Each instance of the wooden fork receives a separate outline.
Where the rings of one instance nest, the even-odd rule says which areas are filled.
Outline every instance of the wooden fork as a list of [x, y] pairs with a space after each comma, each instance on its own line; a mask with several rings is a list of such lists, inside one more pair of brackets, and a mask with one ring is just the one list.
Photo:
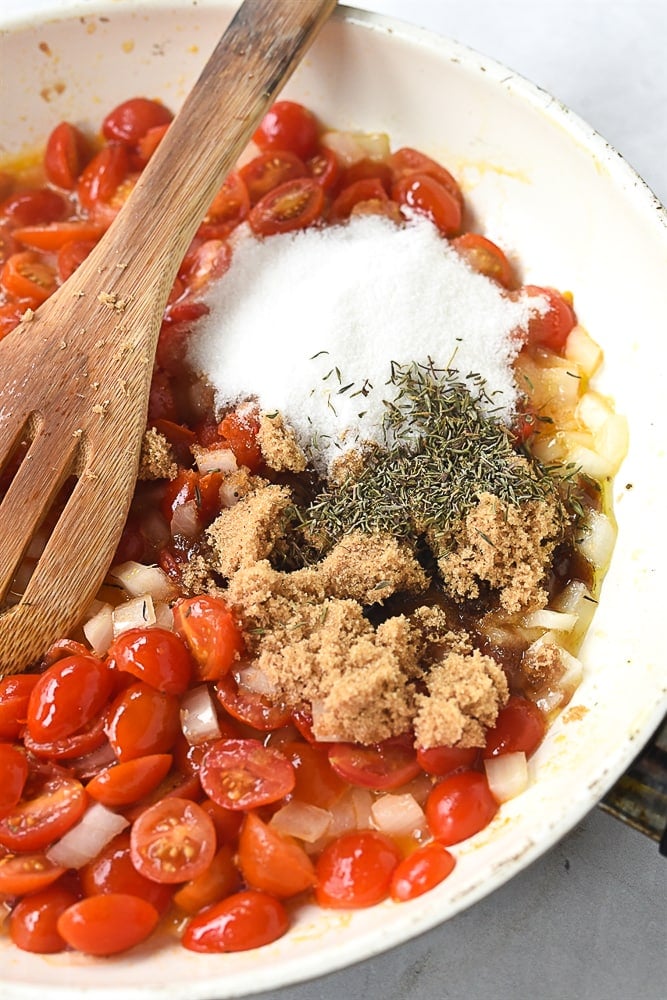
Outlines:
[[[0, 473], [16, 455], [20, 441], [31, 442], [0, 506], [0, 676], [22, 670], [38, 659], [50, 642], [68, 632], [83, 615], [104, 578], [122, 532], [135, 485], [156, 344], [164, 308], [180, 262], [211, 201], [266, 110], [335, 5], [335, 0], [245, 0], [211, 56], [193, 89], [109, 231], [72, 277], [43, 305], [0, 342]], [[75, 485], [19, 602], [9, 607], [10, 584], [45, 516], [65, 483], [74, 475]]]

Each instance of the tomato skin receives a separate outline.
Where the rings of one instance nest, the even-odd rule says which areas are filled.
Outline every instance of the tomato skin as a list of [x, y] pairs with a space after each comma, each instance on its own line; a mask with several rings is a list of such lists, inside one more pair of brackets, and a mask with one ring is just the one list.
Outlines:
[[26, 247], [47, 252], [55, 252], [60, 250], [63, 246], [76, 240], [96, 243], [102, 235], [104, 230], [100, 225], [83, 220], [73, 220], [62, 222], [55, 222], [44, 225], [23, 226], [14, 230], [14, 237]]
[[165, 911], [171, 902], [172, 889], [170, 885], [153, 881], [138, 872], [131, 860], [130, 832], [122, 832], [106, 845], [95, 859], [80, 870], [81, 885], [85, 896], [112, 893], [120, 893], [134, 895], [146, 900], [161, 913]]
[[191, 680], [193, 663], [188, 650], [180, 638], [174, 632], [158, 627], [148, 629], [136, 628], [125, 631], [113, 642], [108, 652], [109, 662], [116, 670], [125, 671], [159, 691], [174, 695], [183, 694], [187, 689]]
[[[222, 474], [214, 471], [202, 474], [190, 469], [184, 469], [172, 480], [166, 485], [161, 506], [164, 518], [170, 523], [177, 507], [187, 503], [195, 503], [198, 527], [202, 529], [211, 523], [220, 510], [220, 497], [219, 493], [222, 482]], [[190, 432], [192, 443], [196, 440], [194, 433]]]
[[319, 905], [328, 908], [365, 908], [380, 902], [389, 894], [392, 875], [402, 857], [398, 848], [389, 838], [375, 831], [365, 830], [345, 834], [325, 847], [316, 864], [316, 898]]
[[25, 753], [19, 747], [6, 743], [0, 743], [0, 817], [6, 815], [20, 800], [28, 775], [29, 768]]
[[200, 875], [177, 890], [173, 898], [174, 903], [186, 913], [192, 915], [239, 890], [242, 886], [239, 872], [234, 862], [234, 853], [230, 845], [225, 844], [216, 853], [209, 867]]
[[178, 699], [173, 695], [160, 692], [139, 680], [119, 694], [110, 707], [106, 733], [118, 760], [122, 762], [151, 754], [168, 753], [180, 731], [180, 709]]
[[312, 862], [301, 845], [292, 838], [282, 836], [265, 823], [253, 812], [246, 815], [240, 834], [238, 846], [238, 863], [245, 880], [250, 888], [267, 892], [278, 898], [288, 898], [313, 886], [315, 882], [315, 870]]
[[209, 798], [205, 798], [199, 805], [206, 811], [213, 821], [216, 833], [217, 841], [219, 845], [235, 841], [238, 836], [244, 817], [242, 812], [228, 809], [219, 805]]
[[82, 207], [90, 212], [99, 202], [108, 203], [121, 185], [128, 176], [130, 167], [128, 151], [126, 146], [120, 143], [110, 143], [102, 148], [87, 165], [78, 179], [76, 190]]
[[197, 803], [174, 796], [160, 801], [149, 807], [135, 819], [130, 835], [132, 863], [139, 873], [155, 882], [171, 884], [191, 880], [202, 874], [212, 862], [216, 847], [215, 829], [211, 818]]
[[124, 763], [115, 764], [100, 771], [86, 786], [87, 794], [97, 801], [112, 808], [131, 804], [147, 795], [156, 788], [169, 771], [172, 763], [172, 754], [155, 754], [133, 759]]
[[120, 104], [107, 114], [102, 123], [102, 133], [107, 140], [120, 142], [132, 146], [138, 143], [150, 129], [160, 126], [168, 125], [173, 119], [173, 114], [163, 105], [156, 101], [140, 97], [130, 99]]
[[278, 900], [263, 892], [248, 890], [231, 895], [219, 903], [212, 905], [190, 920], [182, 939], [182, 945], [192, 951], [215, 953], [243, 951], [260, 947], [276, 940], [285, 934], [289, 926], [289, 919], [283, 904]]
[[324, 206], [324, 193], [322, 188], [313, 178], [303, 177], [288, 181], [271, 190], [249, 211], [248, 220], [251, 229], [257, 236], [266, 236], [306, 229], [321, 217]]
[[105, 741], [106, 712], [92, 718], [90, 723], [72, 735], [58, 740], [38, 741], [33, 739], [28, 728], [23, 731], [23, 741], [26, 748], [37, 757], [53, 761], [70, 761], [85, 756], [101, 747]]
[[57, 262], [58, 274], [61, 282], [66, 281], [87, 257], [96, 245], [96, 240], [73, 240], [64, 244], [58, 252]]
[[491, 822], [498, 810], [498, 805], [489, 788], [487, 780], [482, 773], [474, 771], [464, 771], [446, 777], [433, 788], [428, 797], [425, 810], [428, 824], [435, 839], [445, 846], [450, 846], [467, 839], [483, 829]]
[[59, 660], [42, 673], [30, 696], [27, 722], [30, 735], [36, 742], [54, 741], [67, 738], [87, 725], [98, 715], [113, 691], [113, 677], [108, 667], [100, 660], [92, 656], [74, 655]]
[[390, 738], [372, 746], [363, 746], [358, 744], [341, 742], [328, 744], [329, 761], [335, 773], [352, 784], [378, 790], [397, 788], [418, 776], [420, 769], [410, 736]]
[[49, 223], [60, 220], [67, 214], [68, 208], [67, 202], [63, 196], [48, 188], [37, 188], [18, 193], [5, 200], [0, 207], [0, 214], [10, 221], [13, 227], [18, 227]]
[[22, 950], [42, 954], [52, 954], [65, 950], [68, 945], [57, 930], [57, 922], [62, 912], [80, 899], [77, 893], [67, 887], [56, 884], [30, 895], [19, 901], [12, 911], [9, 922], [9, 934], [13, 943]]
[[207, 222], [225, 223], [234, 226], [247, 217], [250, 206], [250, 198], [246, 185], [238, 171], [232, 171], [226, 178], [209, 207], [205, 220]]
[[57, 287], [57, 283], [55, 270], [35, 251], [26, 250], [15, 253], [8, 257], [0, 272], [0, 284], [9, 294], [18, 298], [25, 299], [31, 308], [35, 308], [47, 300]]
[[491, 241], [479, 234], [468, 232], [452, 239], [452, 245], [474, 270], [496, 281], [509, 290], [515, 289], [518, 283], [511, 264], [501, 249]]
[[307, 160], [306, 166], [308, 171], [308, 175], [314, 179], [322, 188], [327, 193], [332, 192], [338, 184], [341, 170], [338, 160], [333, 151], [325, 147], [321, 147], [312, 157]]
[[301, 104], [286, 100], [282, 100], [274, 103], [264, 117], [253, 135], [253, 141], [262, 151], [277, 150], [288, 150], [305, 160], [314, 154], [318, 143], [319, 127], [315, 116]]
[[255, 472], [261, 467], [263, 460], [261, 450], [257, 440], [260, 423], [257, 412], [244, 410], [243, 412], [235, 411], [228, 413], [219, 424], [219, 434], [226, 441], [233, 452], [238, 463], [247, 467], [251, 472]]
[[431, 775], [444, 776], [452, 772], [463, 768], [468, 769], [473, 767], [477, 761], [480, 753], [479, 748], [434, 747], [425, 749], [417, 747], [417, 760], [422, 770]]
[[453, 194], [445, 187], [429, 175], [416, 173], [405, 177], [396, 182], [392, 189], [392, 197], [398, 204], [430, 218], [443, 235], [450, 237], [457, 235], [460, 230], [462, 217], [461, 206]]
[[556, 353], [560, 353], [563, 349], [570, 333], [576, 323], [576, 317], [573, 309], [559, 292], [554, 289], [528, 285], [523, 290], [528, 296], [544, 296], [547, 300], [547, 311], [542, 315], [534, 315], [528, 322], [528, 344], [546, 348]]
[[538, 707], [530, 700], [516, 696], [511, 696], [506, 706], [499, 712], [495, 726], [488, 730], [486, 736], [486, 745], [483, 752], [483, 758], [489, 758], [504, 754], [523, 751], [527, 756], [531, 756], [543, 740], [546, 730], [546, 722]]
[[15, 896], [27, 895], [43, 889], [55, 882], [66, 871], [63, 867], [55, 865], [41, 852], [11, 854], [0, 858], [0, 895]]
[[199, 777], [205, 793], [217, 804], [232, 810], [245, 810], [278, 801], [293, 790], [295, 782], [294, 768], [284, 755], [254, 739], [226, 739], [215, 742], [205, 755], [200, 765]]
[[389, 163], [396, 180], [416, 174], [424, 174], [431, 177], [448, 190], [463, 209], [463, 197], [460, 187], [451, 173], [439, 163], [426, 155], [410, 147], [402, 147], [390, 156]]
[[0, 680], [0, 740], [10, 740], [18, 738], [27, 720], [27, 713], [30, 694], [39, 679], [39, 674], [15, 674]]
[[51, 183], [58, 187], [68, 190], [74, 190], [78, 177], [89, 157], [89, 146], [85, 135], [75, 126], [68, 122], [63, 121], [53, 129], [47, 141], [44, 157], [44, 167], [46, 176]]
[[228, 606], [222, 599], [206, 595], [179, 600], [174, 607], [174, 629], [186, 644], [195, 662], [195, 674], [200, 681], [216, 681], [228, 672], [244, 651], [244, 644], [242, 634]]
[[233, 718], [263, 732], [269, 732], [286, 725], [290, 718], [290, 711], [283, 705], [273, 701], [258, 692], [249, 690], [238, 684], [233, 673], [229, 672], [218, 680], [215, 686], [215, 694], [220, 703]]
[[38, 767], [29, 777], [22, 800], [0, 820], [0, 844], [12, 850], [24, 852], [40, 852], [61, 836], [79, 820], [85, 811], [88, 801], [83, 785], [61, 769], [49, 768], [42, 770]]
[[355, 181], [343, 188], [335, 199], [329, 211], [329, 221], [334, 223], [343, 221], [349, 218], [355, 208], [359, 205], [369, 202], [387, 203], [389, 199], [382, 182], [376, 178], [363, 178]]
[[264, 153], [249, 162], [240, 168], [239, 173], [246, 187], [251, 205], [255, 205], [267, 194], [278, 186], [295, 179], [305, 177], [307, 173], [305, 165], [299, 157], [288, 151], [275, 150]]
[[347, 785], [331, 767], [326, 746], [294, 741], [288, 741], [281, 746], [281, 751], [293, 764], [296, 776], [293, 797], [324, 809], [330, 808], [342, 795]]
[[428, 891], [441, 882], [453, 871], [457, 860], [443, 845], [436, 841], [424, 845], [399, 862], [391, 878], [390, 897], [397, 902], [413, 899]]
[[128, 894], [110, 893], [85, 898], [68, 907], [57, 920], [57, 931], [72, 949], [94, 956], [110, 955], [128, 950], [147, 938], [151, 934], [159, 919], [158, 912], [149, 902]]

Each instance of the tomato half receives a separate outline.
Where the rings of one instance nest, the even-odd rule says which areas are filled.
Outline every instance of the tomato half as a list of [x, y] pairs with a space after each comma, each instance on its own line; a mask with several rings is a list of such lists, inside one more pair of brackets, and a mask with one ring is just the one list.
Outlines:
[[246, 810], [277, 801], [293, 790], [295, 782], [294, 768], [288, 759], [277, 750], [265, 746], [256, 739], [229, 739], [217, 741], [207, 752], [201, 762], [199, 777], [205, 792], [215, 802], [230, 810]]
[[152, 754], [109, 766], [100, 771], [85, 787], [89, 796], [109, 807], [117, 807], [130, 804], [144, 797], [157, 787], [170, 770], [172, 762], [172, 754]]
[[24, 190], [11, 196], [0, 205], [0, 214], [10, 221], [13, 227], [50, 223], [64, 218], [68, 211], [68, 203], [62, 195], [47, 187], [42, 187], [28, 190]]
[[425, 810], [428, 823], [435, 839], [446, 846], [450, 846], [466, 839], [485, 828], [497, 813], [498, 805], [489, 788], [487, 780], [482, 773], [474, 771], [465, 771], [447, 776], [433, 788], [428, 797]]
[[0, 743], [0, 817], [3, 816], [19, 802], [28, 776], [28, 762], [25, 753], [17, 746], [7, 743]]
[[180, 637], [172, 631], [157, 626], [148, 629], [136, 628], [125, 631], [113, 642], [108, 651], [109, 662], [116, 670], [125, 671], [159, 691], [174, 695], [181, 695], [187, 690], [192, 674], [193, 662], [188, 650]]
[[346, 787], [345, 782], [333, 769], [330, 764], [326, 745], [292, 741], [288, 741], [280, 747], [281, 751], [292, 763], [295, 770], [296, 780], [293, 797], [324, 809], [330, 808], [342, 795]]
[[455, 235], [460, 231], [462, 218], [461, 205], [454, 195], [443, 185], [428, 174], [413, 173], [402, 178], [395, 183], [392, 189], [392, 198], [401, 206], [428, 217], [443, 235], [450, 237]]
[[546, 722], [538, 707], [530, 700], [516, 696], [512, 696], [505, 707], [500, 710], [495, 725], [487, 731], [483, 757], [488, 758], [504, 754], [523, 751], [528, 757], [534, 752], [543, 740], [546, 730]]
[[235, 719], [261, 731], [272, 731], [287, 724], [290, 718], [289, 709], [281, 703], [273, 701], [258, 692], [248, 689], [238, 684], [233, 672], [229, 672], [218, 680], [215, 686], [215, 693], [218, 700], [228, 713]]
[[341, 742], [328, 744], [329, 761], [335, 773], [352, 784], [379, 790], [396, 788], [415, 778], [421, 772], [411, 738], [406, 736], [390, 738], [372, 746]]
[[457, 859], [440, 843], [436, 841], [420, 847], [398, 864], [392, 875], [390, 890], [390, 897], [398, 902], [416, 898], [443, 881], [454, 869]]
[[241, 886], [240, 875], [234, 859], [234, 851], [230, 845], [225, 844], [217, 852], [208, 868], [196, 878], [188, 882], [174, 893], [173, 902], [186, 913], [194, 914], [239, 890]]
[[9, 922], [9, 932], [12, 942], [20, 949], [34, 953], [45, 954], [57, 953], [66, 949], [67, 945], [57, 929], [57, 922], [61, 914], [80, 898], [73, 889], [57, 884], [30, 895], [19, 901], [12, 911]]
[[547, 304], [546, 312], [540, 314], [534, 314], [528, 322], [528, 343], [537, 346], [544, 347], [556, 353], [560, 353], [563, 349], [568, 336], [576, 323], [576, 317], [573, 309], [560, 293], [554, 289], [529, 285], [524, 287], [523, 291], [530, 296], [538, 296], [546, 298]]
[[316, 864], [317, 885], [316, 890], [317, 903], [326, 908], [361, 908], [371, 906], [382, 901], [389, 893], [393, 873], [401, 859], [401, 853], [391, 839], [376, 831], [366, 830], [345, 834], [325, 847]]
[[98, 241], [104, 233], [103, 227], [87, 220], [69, 220], [62, 222], [55, 222], [43, 225], [24, 226], [14, 230], [14, 238], [27, 247], [49, 252], [59, 251], [63, 246], [74, 241]]
[[111, 695], [114, 687], [113, 676], [108, 667], [100, 660], [92, 656], [75, 655], [58, 660], [42, 673], [30, 696], [27, 721], [30, 736], [36, 743], [65, 739], [89, 724], [99, 713]]
[[276, 150], [264, 153], [249, 162], [240, 168], [239, 173], [246, 187], [251, 205], [256, 204], [270, 191], [288, 181], [306, 176], [307, 171], [305, 165], [301, 159], [292, 152]]
[[248, 222], [253, 232], [260, 237], [301, 230], [313, 224], [321, 216], [324, 205], [324, 193], [322, 188], [313, 178], [304, 177], [289, 181], [273, 189], [267, 194], [249, 211]]
[[473, 767], [477, 760], [480, 752], [478, 748], [462, 748], [441, 746], [424, 749], [417, 747], [417, 760], [422, 770], [429, 774], [443, 776], [460, 769]]
[[158, 922], [159, 914], [151, 904], [142, 899], [128, 894], [111, 893], [85, 898], [68, 907], [57, 920], [57, 931], [70, 947], [89, 955], [100, 956], [116, 954], [135, 946], [150, 935]]
[[173, 891], [171, 885], [156, 882], [139, 873], [132, 862], [130, 832], [122, 832], [106, 845], [94, 860], [80, 870], [81, 885], [85, 895], [89, 896], [101, 894], [116, 893], [130, 894], [144, 899], [152, 905], [162, 914], [170, 904]]
[[195, 662], [195, 672], [200, 681], [212, 681], [217, 680], [229, 671], [234, 663], [238, 661], [244, 650], [244, 644], [242, 634], [228, 606], [222, 599], [207, 595], [203, 595], [178, 601], [173, 610], [175, 631], [185, 642]]
[[76, 189], [81, 204], [85, 209], [92, 210], [98, 202], [108, 203], [128, 176], [130, 167], [129, 157], [127, 147], [121, 143], [115, 142], [104, 146], [85, 167], [78, 180]]
[[16, 674], [0, 680], [0, 739], [5, 740], [17, 739], [27, 720], [27, 713], [30, 694], [39, 679], [39, 674]]
[[286, 933], [289, 925], [289, 919], [283, 903], [266, 893], [249, 890], [234, 894], [207, 908], [190, 920], [182, 939], [182, 945], [192, 951], [217, 953], [242, 951], [257, 948], [275, 941]]
[[273, 150], [288, 150], [302, 159], [306, 159], [314, 154], [318, 143], [319, 126], [314, 115], [302, 105], [292, 101], [282, 100], [274, 103], [264, 117], [253, 135], [253, 140], [258, 147], [264, 151]]
[[61, 282], [66, 281], [87, 257], [96, 245], [96, 240], [74, 240], [65, 244], [59, 249], [57, 260], [58, 274]]
[[12, 850], [27, 852], [41, 851], [71, 828], [83, 816], [88, 800], [82, 784], [62, 770], [48, 767], [43, 769], [38, 766], [29, 777], [22, 800], [0, 820], [0, 844]]
[[336, 197], [329, 211], [329, 221], [334, 223], [343, 221], [349, 218], [355, 207], [370, 202], [386, 203], [390, 200], [382, 183], [378, 178], [368, 178], [357, 180], [345, 187]]
[[158, 126], [168, 125], [173, 120], [173, 113], [161, 103], [147, 98], [140, 97], [130, 99], [120, 104], [107, 114], [102, 123], [102, 133], [107, 140], [113, 140], [134, 146], [149, 130]]
[[248, 408], [240, 412], [236, 410], [229, 413], [223, 418], [219, 425], [219, 434], [226, 441], [233, 452], [238, 464], [246, 466], [251, 472], [258, 471], [263, 461], [260, 447], [257, 440], [260, 423], [258, 413]]
[[168, 753], [180, 731], [180, 706], [177, 698], [173, 695], [158, 691], [140, 680], [120, 693], [110, 707], [106, 733], [118, 759], [122, 762], [150, 754]]
[[55, 290], [57, 286], [56, 272], [52, 266], [44, 261], [38, 253], [26, 250], [11, 255], [5, 262], [0, 273], [0, 285], [11, 295], [25, 300], [34, 308], [46, 301]]
[[431, 177], [448, 190], [463, 208], [463, 198], [460, 187], [454, 177], [446, 168], [436, 161], [411, 147], [401, 147], [390, 156], [389, 161], [395, 180], [417, 174], [427, 175]]
[[15, 896], [21, 896], [41, 890], [56, 881], [66, 870], [62, 867], [54, 864], [41, 852], [32, 853], [10, 854], [4, 857], [0, 857], [0, 895]]
[[191, 880], [202, 874], [212, 862], [216, 847], [215, 829], [211, 818], [196, 802], [172, 796], [149, 807], [134, 822], [131, 832], [131, 854], [132, 862], [139, 873], [155, 882], [171, 884]]
[[452, 245], [470, 266], [474, 270], [496, 281], [507, 289], [513, 289], [517, 287], [517, 280], [512, 266], [504, 253], [496, 244], [479, 234], [475, 233], [466, 233], [452, 239]]
[[315, 884], [315, 870], [312, 862], [301, 845], [292, 838], [281, 835], [260, 819], [256, 814], [251, 812], [245, 818], [238, 842], [238, 863], [245, 880], [249, 887], [267, 892], [279, 898], [286, 898], [304, 891]]
[[44, 156], [44, 167], [46, 176], [51, 183], [64, 189], [71, 190], [75, 188], [77, 179], [89, 157], [89, 144], [84, 134], [75, 126], [65, 121], [55, 127], [48, 138]]

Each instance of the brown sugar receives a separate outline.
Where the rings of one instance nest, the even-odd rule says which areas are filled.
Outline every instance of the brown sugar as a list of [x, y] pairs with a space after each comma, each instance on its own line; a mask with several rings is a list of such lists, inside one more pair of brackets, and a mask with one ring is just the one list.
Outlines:
[[231, 577], [239, 568], [251, 565], [270, 555], [282, 533], [282, 516], [291, 499], [288, 488], [275, 485], [270, 485], [246, 494], [233, 507], [223, 510], [208, 529], [206, 535], [212, 551], [211, 567], [224, 577]]
[[327, 593], [333, 597], [344, 596], [352, 598], [364, 605], [379, 603], [395, 592], [419, 593], [427, 588], [429, 580], [408, 546], [387, 533], [367, 534], [357, 531], [343, 537], [318, 566], [318, 570], [324, 578]]
[[138, 478], [144, 480], [175, 479], [178, 469], [171, 446], [165, 436], [154, 428], [149, 428], [145, 431], [142, 443]]
[[279, 472], [283, 471], [302, 472], [306, 469], [307, 461], [305, 454], [298, 444], [294, 431], [286, 425], [280, 413], [272, 414], [263, 413], [260, 418], [260, 423], [257, 438], [264, 460], [269, 468]]

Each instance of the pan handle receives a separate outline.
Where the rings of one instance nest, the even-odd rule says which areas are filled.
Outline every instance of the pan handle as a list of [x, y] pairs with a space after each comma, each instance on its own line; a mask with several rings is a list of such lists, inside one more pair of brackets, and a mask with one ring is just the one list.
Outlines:
[[658, 842], [661, 855], [667, 856], [667, 718], [643, 750], [634, 761], [628, 770], [609, 791], [600, 804], [601, 808]]

